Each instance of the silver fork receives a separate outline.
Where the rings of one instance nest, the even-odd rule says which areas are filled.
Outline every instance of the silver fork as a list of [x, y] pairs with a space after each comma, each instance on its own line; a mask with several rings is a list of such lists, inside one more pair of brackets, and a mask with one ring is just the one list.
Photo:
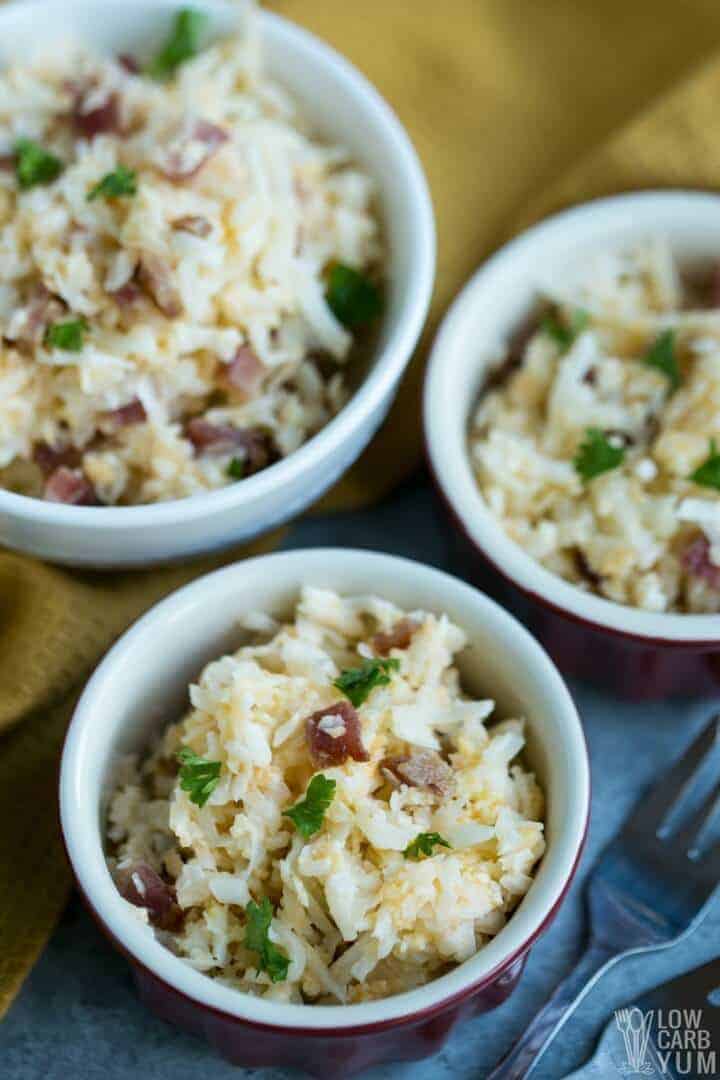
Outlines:
[[694, 785], [699, 769], [720, 738], [720, 716], [715, 716], [675, 766], [641, 800], [618, 836], [607, 846], [594, 869], [586, 891], [590, 929], [588, 947], [574, 969], [564, 979], [512, 1049], [486, 1080], [520, 1080], [530, 1074], [559, 1030], [602, 975], [623, 957], [670, 946], [697, 924], [720, 880], [720, 842], [708, 851], [701, 851], [702, 833], [720, 804], [720, 783], [716, 783], [701, 807], [676, 829], [672, 827], [672, 814]]

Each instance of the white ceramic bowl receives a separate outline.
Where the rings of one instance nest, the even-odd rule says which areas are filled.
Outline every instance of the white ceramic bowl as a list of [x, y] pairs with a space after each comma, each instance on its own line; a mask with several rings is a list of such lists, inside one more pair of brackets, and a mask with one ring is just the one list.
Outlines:
[[[206, 494], [142, 507], [92, 508], [53, 504], [0, 490], [0, 543], [60, 563], [101, 567], [139, 565], [197, 554], [244, 540], [294, 516], [323, 494], [359, 456], [387, 413], [423, 325], [432, 291], [435, 259], [434, 219], [425, 177], [407, 134], [388, 105], [356, 69], [319, 39], [277, 15], [262, 12], [262, 30], [269, 73], [292, 91], [319, 133], [346, 146], [377, 182], [389, 253], [387, 305], [376, 350], [368, 375], [341, 413], [294, 454], [239, 484]], [[173, 13], [185, 5], [179, 0], [24, 0], [0, 6], [0, 62], [26, 54], [43, 39], [52, 41], [75, 33], [102, 50], [148, 55], [166, 35]], [[192, 0], [192, 6], [209, 14], [214, 34], [228, 33], [237, 22], [238, 6], [218, 0]]]
[[[589, 811], [589, 765], [581, 724], [565, 684], [544, 652], [519, 623], [479, 591], [437, 570], [397, 557], [352, 550], [318, 549], [279, 554], [243, 561], [200, 579], [159, 604], [130, 629], [110, 651], [87, 685], [71, 722], [62, 759], [60, 786], [61, 823], [67, 849], [79, 886], [102, 925], [134, 964], [145, 998], [164, 1016], [203, 1030], [239, 1062], [308, 1062], [316, 1053], [331, 1062], [333, 1040], [353, 1035], [342, 1068], [381, 1060], [388, 1047], [361, 1048], [363, 1034], [377, 1041], [384, 1028], [417, 1027], [420, 1017], [435, 1017], [434, 1038], [450, 1030], [437, 1022], [437, 1014], [492, 986], [494, 1005], [513, 987], [528, 948], [548, 923], [566, 891], [581, 852]], [[459, 660], [463, 682], [469, 693], [496, 698], [498, 716], [523, 714], [529, 722], [528, 757], [547, 794], [547, 850], [533, 886], [504, 929], [472, 959], [426, 986], [384, 1000], [342, 1007], [287, 1004], [264, 1001], [228, 988], [189, 967], [148, 934], [117, 893], [103, 856], [102, 808], [114, 762], [120, 754], [143, 748], [156, 732], [186, 709], [187, 687], [206, 662], [221, 655], [238, 641], [237, 619], [244, 610], [264, 610], [277, 615], [289, 615], [303, 583], [329, 587], [346, 594], [374, 592], [405, 607], [445, 612], [467, 632], [470, 644]], [[198, 1021], [198, 1010], [211, 1010], [231, 1032], [261, 1026], [276, 1038], [273, 1047], [228, 1049], [233, 1039]], [[402, 1057], [409, 1052], [399, 1036], [389, 1054]], [[289, 1047], [284, 1056], [278, 1044]]]
[[[468, 450], [468, 426], [485, 378], [488, 364], [537, 303], [539, 284], [562, 281], [590, 252], [626, 245], [659, 234], [666, 237], [681, 261], [716, 260], [720, 249], [720, 196], [688, 191], [659, 191], [623, 195], [587, 203], [547, 219], [510, 242], [480, 268], [454, 302], [441, 327], [430, 357], [424, 392], [424, 422], [428, 456], [437, 484], [465, 535], [488, 562], [544, 613], [536, 619], [528, 613], [533, 628], [566, 672], [595, 675], [627, 696], [660, 696], [674, 691], [697, 693], [716, 687], [720, 676], [720, 621], [717, 615], [654, 613], [612, 602], [594, 593], [582, 591], [545, 568], [508, 537], [484, 502], [472, 471]], [[561, 621], [550, 619], [550, 612], [560, 613]]]

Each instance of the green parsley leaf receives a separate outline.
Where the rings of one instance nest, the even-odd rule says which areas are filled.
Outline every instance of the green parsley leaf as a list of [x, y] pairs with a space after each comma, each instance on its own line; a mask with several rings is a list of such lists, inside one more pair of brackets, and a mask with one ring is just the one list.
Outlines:
[[15, 166], [17, 179], [21, 188], [26, 189], [36, 186], [51, 183], [63, 170], [64, 166], [61, 160], [41, 147], [37, 142], [27, 138], [19, 138], [15, 144]]
[[82, 350], [84, 342], [84, 335], [89, 328], [85, 319], [81, 317], [77, 319], [54, 323], [48, 327], [45, 336], [45, 346], [71, 352], [78, 352]]
[[87, 196], [87, 201], [92, 201], [101, 196], [105, 198], [112, 198], [135, 195], [137, 191], [136, 175], [135, 171], [119, 165], [117, 169], [104, 175], [100, 181], [91, 189]]
[[375, 658], [365, 660], [359, 668], [344, 670], [334, 682], [334, 686], [347, 696], [355, 708], [364, 702], [375, 687], [386, 685], [390, 683], [390, 673], [399, 669], [400, 663], [398, 659], [380, 659]]
[[190, 748], [184, 747], [177, 752], [177, 758], [181, 765], [179, 776], [181, 789], [188, 792], [191, 801], [202, 808], [218, 784], [222, 763], [209, 761], [197, 756]]
[[541, 328], [563, 349], [568, 349], [589, 323], [589, 313], [583, 309], [578, 308], [573, 312], [569, 326], [550, 314], [546, 316], [541, 320]]
[[675, 351], [675, 331], [670, 329], [661, 333], [643, 358], [644, 363], [657, 369], [669, 379], [672, 390], [676, 390], [681, 382], [681, 375]]
[[612, 445], [602, 430], [592, 427], [586, 429], [585, 436], [573, 460], [574, 467], [583, 480], [587, 482], [602, 474], [615, 468], [622, 464], [625, 456], [625, 448]]
[[720, 491], [720, 453], [717, 446], [716, 440], [714, 438], [710, 440], [708, 458], [693, 472], [689, 478], [693, 482], [702, 486], [714, 488]]
[[231, 479], [240, 480], [243, 478], [245, 471], [245, 464], [244, 459], [237, 457], [233, 457], [227, 467], [227, 474]]
[[273, 907], [266, 896], [259, 905], [252, 901], [247, 904], [246, 909], [247, 922], [244, 943], [248, 949], [258, 954], [258, 970], [267, 972], [273, 983], [282, 981], [287, 977], [289, 959], [285, 952], [270, 941], [268, 933], [273, 916]]
[[371, 322], [382, 313], [383, 305], [381, 294], [378, 288], [367, 276], [355, 269], [336, 262], [329, 268], [326, 298], [331, 309], [339, 321], [348, 328], [352, 329]]
[[317, 774], [311, 780], [306, 792], [305, 798], [290, 809], [284, 812], [284, 816], [290, 817], [298, 831], [307, 840], [318, 832], [322, 826], [325, 814], [334, 797], [336, 786], [336, 780], [328, 779], [322, 774]]
[[432, 856], [434, 846], [441, 846], [449, 849], [453, 846], [436, 832], [430, 832], [426, 833], [421, 833], [408, 845], [404, 851], [404, 856], [414, 860], [418, 860], [423, 856]]
[[195, 9], [183, 9], [176, 15], [171, 33], [165, 44], [148, 67], [148, 73], [153, 79], [164, 80], [170, 77], [182, 63], [196, 55], [200, 50], [200, 41], [208, 19], [207, 15]]

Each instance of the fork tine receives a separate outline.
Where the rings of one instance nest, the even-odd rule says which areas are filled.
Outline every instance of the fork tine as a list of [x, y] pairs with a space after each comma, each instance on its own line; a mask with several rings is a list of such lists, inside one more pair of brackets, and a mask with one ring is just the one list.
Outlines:
[[690, 746], [683, 756], [663, 778], [651, 788], [627, 823], [624, 831], [629, 833], [657, 831], [668, 813], [689, 787], [698, 768], [720, 738], [720, 714], [716, 714]]
[[677, 850], [681, 850], [692, 858], [698, 858], [700, 854], [700, 848], [696, 841], [700, 838], [705, 825], [709, 824], [720, 804], [720, 786], [715, 786], [690, 818], [669, 836], [668, 847]]

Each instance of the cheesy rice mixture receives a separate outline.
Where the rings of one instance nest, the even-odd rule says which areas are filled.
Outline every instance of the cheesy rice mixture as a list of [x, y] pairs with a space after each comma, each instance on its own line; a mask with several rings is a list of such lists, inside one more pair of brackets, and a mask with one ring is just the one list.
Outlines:
[[379, 597], [343, 597], [324, 589], [304, 588], [292, 621], [280, 626], [264, 614], [245, 618], [254, 642], [208, 665], [190, 690], [191, 712], [163, 734], [148, 756], [126, 761], [110, 804], [107, 827], [109, 865], [129, 909], [192, 967], [245, 992], [288, 1002], [345, 1003], [379, 998], [417, 987], [469, 958], [500, 930], [526, 891], [544, 850], [542, 792], [520, 757], [525, 741], [522, 718], [489, 723], [495, 703], [464, 696], [452, 657], [466, 645], [465, 634], [444, 615], [402, 611]]
[[351, 164], [344, 149], [314, 139], [291, 97], [263, 71], [257, 14], [250, 6], [238, 35], [208, 45], [204, 15], [182, 10], [168, 26], [167, 42], [150, 63], [141, 67], [134, 56], [99, 55], [71, 41], [10, 64], [0, 75], [0, 484], [15, 491], [75, 505], [133, 504], [180, 498], [237, 482], [292, 452], [330, 420], [347, 400], [346, 365], [359, 333], [379, 315], [381, 300], [377, 278], [381, 255], [373, 180]]
[[583, 273], [568, 287], [550, 293], [543, 316], [519, 334], [499, 363], [471, 421], [470, 456], [484, 500], [511, 538], [547, 568], [580, 587], [617, 602], [656, 612], [717, 613], [720, 609], [720, 277], [717, 269], [700, 267], [682, 274], [667, 243], [657, 238], [628, 251], [607, 251], [585, 261]]

